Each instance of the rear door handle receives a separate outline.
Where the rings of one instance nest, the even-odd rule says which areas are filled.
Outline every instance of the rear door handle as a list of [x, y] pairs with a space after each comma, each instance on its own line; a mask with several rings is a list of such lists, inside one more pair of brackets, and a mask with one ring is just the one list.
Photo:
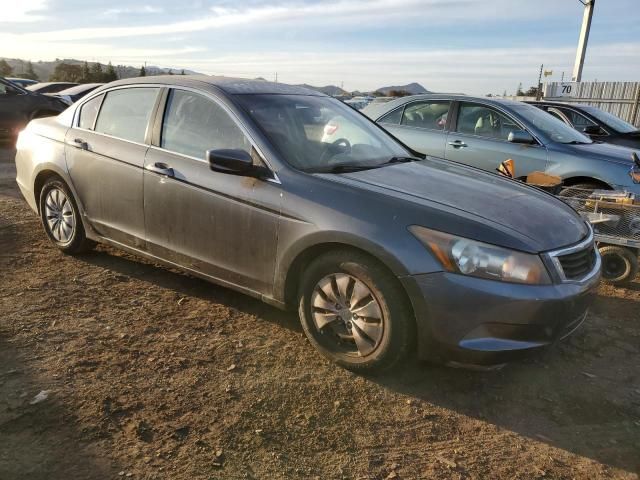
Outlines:
[[170, 177], [174, 177], [174, 170], [165, 163], [159, 162], [146, 166], [145, 168], [150, 171], [156, 173]]
[[75, 138], [73, 141], [77, 148], [80, 148], [84, 150], [88, 150], [88, 143], [82, 139], [80, 138]]
[[461, 148], [469, 146], [461, 140], [457, 140], [455, 141], [448, 142], [449, 145], [454, 147], [455, 148]]

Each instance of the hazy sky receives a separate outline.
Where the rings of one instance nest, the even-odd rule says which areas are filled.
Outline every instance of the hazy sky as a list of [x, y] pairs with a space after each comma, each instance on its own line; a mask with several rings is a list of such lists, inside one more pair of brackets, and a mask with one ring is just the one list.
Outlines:
[[[536, 83], [540, 63], [554, 72], [553, 79], [559, 80], [562, 70], [570, 78], [584, 9], [578, 0], [275, 0], [166, 0], [151, 2], [119, 0], [0, 0], [0, 56], [36, 60], [68, 58], [136, 65], [144, 64], [190, 69], [205, 73], [273, 79], [276, 71], [280, 82], [343, 85], [348, 91], [418, 81], [431, 90], [477, 94], [513, 92], [521, 81], [525, 89]], [[597, 0], [583, 80], [640, 80], [640, 0]]]

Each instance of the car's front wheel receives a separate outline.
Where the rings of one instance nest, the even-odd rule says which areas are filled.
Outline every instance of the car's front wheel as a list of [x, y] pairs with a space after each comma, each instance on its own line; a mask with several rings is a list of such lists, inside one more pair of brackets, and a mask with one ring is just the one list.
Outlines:
[[61, 250], [65, 253], [73, 254], [88, 250], [93, 246], [93, 242], [86, 238], [78, 207], [67, 185], [60, 179], [55, 176], [46, 181], [41, 191], [39, 202], [41, 220], [45, 231], [50, 240]]
[[305, 332], [311, 343], [326, 357], [345, 368], [359, 372], [369, 372], [385, 370], [397, 364], [405, 358], [412, 348], [414, 322], [398, 280], [384, 267], [363, 253], [347, 250], [328, 252], [314, 260], [304, 272], [299, 292], [299, 315]]

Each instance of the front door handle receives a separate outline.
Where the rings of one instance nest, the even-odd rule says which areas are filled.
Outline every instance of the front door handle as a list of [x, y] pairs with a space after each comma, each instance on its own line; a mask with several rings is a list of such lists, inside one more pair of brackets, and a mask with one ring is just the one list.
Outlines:
[[165, 163], [157, 162], [151, 165], [147, 165], [145, 168], [150, 171], [156, 173], [166, 176], [170, 177], [174, 177], [174, 170]]
[[88, 143], [82, 139], [80, 138], [75, 138], [73, 141], [76, 146], [76, 147], [80, 148], [84, 150], [88, 150]]
[[454, 147], [455, 148], [461, 148], [469, 146], [461, 140], [457, 140], [455, 141], [448, 142], [449, 145]]

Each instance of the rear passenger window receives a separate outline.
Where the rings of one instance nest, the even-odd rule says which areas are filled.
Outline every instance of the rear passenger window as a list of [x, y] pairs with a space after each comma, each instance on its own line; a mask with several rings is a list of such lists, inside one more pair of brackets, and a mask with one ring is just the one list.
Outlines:
[[144, 88], [131, 88], [114, 90], [107, 93], [102, 105], [96, 124], [95, 131], [103, 133], [126, 140], [143, 143], [147, 126], [157, 97], [158, 88], [142, 87]]
[[93, 130], [95, 122], [100, 106], [102, 99], [105, 95], [100, 95], [85, 103], [80, 110], [80, 114], [78, 126], [83, 129]]
[[401, 121], [402, 125], [435, 130], [444, 130], [450, 108], [450, 102], [446, 101], [425, 101], [412, 103], [406, 106]]
[[251, 145], [246, 136], [224, 109], [211, 100], [201, 95], [185, 91], [173, 89], [169, 96], [162, 125], [161, 142], [161, 147], [170, 151], [201, 159], [205, 159], [205, 151], [212, 149], [240, 149], [251, 152]]

